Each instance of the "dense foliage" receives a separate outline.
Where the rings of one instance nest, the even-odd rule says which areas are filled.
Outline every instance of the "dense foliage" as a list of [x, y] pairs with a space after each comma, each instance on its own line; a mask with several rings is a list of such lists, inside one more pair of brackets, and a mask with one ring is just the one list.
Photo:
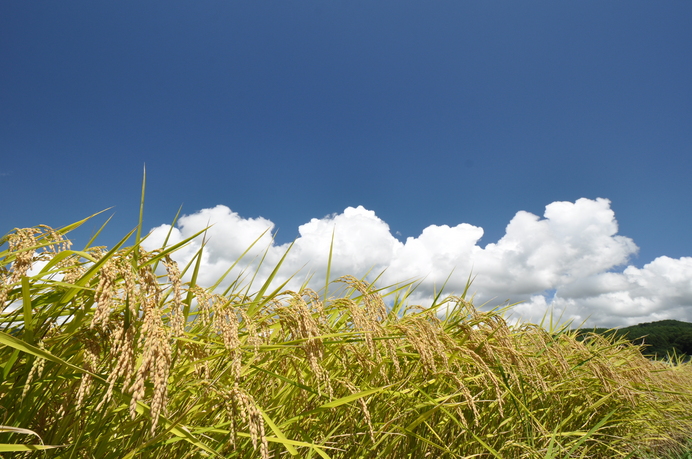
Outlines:
[[664, 359], [674, 355], [687, 360], [692, 354], [692, 323], [675, 320], [662, 320], [657, 322], [646, 323], [615, 329], [598, 328], [585, 330], [603, 335], [613, 335], [618, 339], [626, 339], [636, 345], [643, 345], [642, 352], [649, 357], [660, 359]]
[[[643, 457], [676, 448], [692, 430], [692, 367], [688, 364], [672, 365], [643, 358], [639, 348], [624, 340], [562, 329], [547, 331], [534, 325], [509, 326], [500, 311], [480, 312], [464, 296], [441, 298], [429, 309], [407, 304], [408, 286], [388, 288], [389, 296], [362, 280], [347, 276], [325, 285], [325, 291], [270, 289], [272, 277], [256, 291], [234, 282], [225, 291], [196, 285], [201, 251], [188, 267], [179, 267], [169, 255], [187, 241], [161, 251], [145, 252], [136, 236], [134, 245], [126, 246], [129, 235], [113, 248], [91, 247], [73, 251], [64, 235], [76, 225], [57, 231], [47, 227], [14, 230], [2, 240], [6, 247], [0, 254], [0, 450], [20, 455], [43, 448], [47, 457], [90, 458], [304, 457], [309, 458], [465, 458]], [[38, 273], [28, 271], [39, 262], [44, 264]]]

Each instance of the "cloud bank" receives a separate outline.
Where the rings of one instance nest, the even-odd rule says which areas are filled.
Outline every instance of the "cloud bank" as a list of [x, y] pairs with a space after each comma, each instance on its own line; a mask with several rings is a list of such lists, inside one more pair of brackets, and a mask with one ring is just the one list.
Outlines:
[[[462, 293], [470, 273], [476, 276], [471, 288], [476, 305], [498, 306], [506, 301], [523, 303], [513, 306], [513, 316], [524, 320], [539, 321], [550, 308], [564, 320], [572, 319], [577, 324], [612, 327], [665, 319], [692, 320], [692, 257], [674, 258], [660, 257], [641, 268], [625, 265], [638, 248], [631, 239], [617, 234], [618, 225], [608, 199], [581, 199], [574, 202], [554, 202], [546, 206], [543, 218], [521, 210], [508, 223], [504, 237], [481, 248], [482, 228], [465, 223], [453, 227], [430, 225], [417, 237], [408, 237], [404, 243], [394, 237], [387, 223], [362, 206], [346, 208], [342, 213], [313, 219], [299, 227], [299, 235], [287, 255], [274, 285], [294, 275], [287, 286], [296, 289], [309, 278], [310, 286], [318, 290], [324, 286], [332, 234], [334, 238], [331, 279], [348, 274], [372, 279], [381, 274], [376, 285], [383, 286], [419, 279], [412, 301], [425, 305], [446, 281], [445, 293]], [[222, 286], [244, 276], [246, 283], [257, 270], [254, 287], [262, 284], [291, 245], [272, 242], [273, 221], [262, 218], [243, 218], [225, 206], [221, 205], [181, 217], [176, 228], [165, 225], [154, 228], [143, 245], [149, 250], [161, 247], [170, 230], [169, 246], [211, 225], [206, 234], [199, 283], [212, 286], [254, 241], [253, 247], [228, 275]], [[200, 248], [203, 239], [198, 238], [173, 256], [183, 266]], [[264, 261], [258, 270], [258, 260], [263, 257]]]

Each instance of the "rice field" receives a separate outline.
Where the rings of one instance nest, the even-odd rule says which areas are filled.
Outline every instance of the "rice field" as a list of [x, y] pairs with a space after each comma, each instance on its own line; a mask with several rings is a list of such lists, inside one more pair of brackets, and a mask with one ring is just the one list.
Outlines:
[[[196, 285], [200, 256], [181, 267], [170, 256], [187, 241], [152, 253], [141, 248], [140, 226], [111, 248], [90, 245], [74, 250], [66, 236], [84, 221], [56, 231], [46, 226], [14, 230], [2, 239], [0, 270], [0, 450], [4, 457], [110, 458], [384, 458], [625, 458], [682, 457], [692, 426], [692, 366], [688, 363], [661, 363], [642, 357], [641, 349], [625, 341], [593, 334], [583, 340], [566, 328], [547, 330], [536, 324], [510, 325], [500, 310], [480, 311], [466, 295], [439, 297], [430, 309], [409, 304], [410, 285], [379, 287], [348, 275], [331, 281], [322, 290], [270, 288], [272, 278], [255, 291], [235, 281], [226, 289]], [[28, 271], [39, 261], [44, 265], [38, 274]]]

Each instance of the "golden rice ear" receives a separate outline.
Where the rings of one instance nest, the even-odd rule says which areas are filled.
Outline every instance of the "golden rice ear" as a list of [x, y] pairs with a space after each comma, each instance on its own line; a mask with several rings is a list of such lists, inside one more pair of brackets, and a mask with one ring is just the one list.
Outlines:
[[62, 235], [46, 225], [40, 225], [33, 228], [17, 228], [2, 238], [3, 243], [7, 242], [8, 248], [4, 255], [5, 263], [12, 262], [9, 269], [4, 268], [0, 269], [0, 315], [4, 310], [8, 295], [13, 285], [19, 282], [38, 260], [48, 261], [58, 252], [69, 249], [71, 242]]
[[[128, 390], [133, 394], [130, 405], [130, 415], [134, 420], [137, 403], [144, 398], [145, 388], [144, 383], [147, 379], [153, 383], [153, 397], [151, 403], [151, 434], [155, 432], [159, 419], [166, 405], [168, 390], [168, 378], [170, 371], [172, 349], [170, 341], [170, 332], [164, 325], [160, 301], [160, 287], [151, 267], [143, 264], [139, 270], [140, 290], [140, 298], [143, 315], [139, 341], [142, 347], [142, 360], [134, 376], [134, 381]], [[146, 251], [141, 251], [140, 256], [144, 263], [149, 255]]]
[[83, 365], [88, 372], [81, 375], [81, 381], [78, 389], [76, 407], [78, 411], [83, 407], [84, 399], [90, 392], [93, 382], [93, 378], [92, 373], [97, 373], [102, 349], [99, 343], [99, 341], [93, 333], [84, 333], [83, 339], [85, 344], [84, 348]]
[[112, 358], [115, 362], [109, 373], [107, 381], [108, 387], [104, 395], [96, 407], [97, 411], [112, 400], [114, 390], [116, 383], [122, 379], [126, 385], [132, 380], [135, 364], [135, 354], [136, 350], [135, 335], [135, 326], [125, 328], [123, 324], [119, 322], [114, 322], [109, 330], [110, 352]]
[[169, 306], [170, 311], [169, 316], [170, 324], [174, 337], [179, 337], [183, 336], [185, 325], [185, 318], [183, 312], [184, 307], [182, 293], [182, 280], [180, 271], [177, 263], [167, 254], [162, 262], [165, 268], [170, 286], [173, 295], [173, 299]]
[[[224, 347], [230, 355], [231, 364], [230, 371], [231, 378], [234, 382], [240, 377], [242, 360], [242, 344], [239, 337], [240, 328], [239, 315], [242, 315], [233, 303], [222, 296], [216, 295], [209, 295], [206, 301], [208, 305], [211, 305], [212, 321], [212, 327], [221, 337]], [[246, 327], [249, 324], [245, 323]]]
[[[301, 347], [305, 353], [309, 367], [319, 382], [318, 393], [324, 385], [331, 397], [332, 389], [328, 372], [322, 366], [320, 362], [324, 355], [324, 348], [322, 343], [320, 326], [301, 294], [290, 291], [284, 291], [277, 296], [278, 303], [276, 311], [282, 326], [286, 328], [293, 340], [305, 340]], [[279, 297], [288, 296], [288, 301], [280, 302]]]
[[386, 320], [387, 316], [386, 306], [381, 296], [366, 282], [358, 279], [350, 275], [339, 277], [336, 281], [345, 283], [356, 290], [361, 293], [365, 311], [373, 321], [382, 322]]
[[311, 312], [315, 313], [321, 323], [321, 326], [328, 327], [324, 307], [324, 303], [317, 292], [309, 288], [302, 288], [298, 294], [302, 297], [308, 299], [305, 302]]
[[[24, 384], [24, 387], [21, 396], [20, 400], [23, 401], [28, 393], [35, 378], [41, 378], [43, 371], [45, 367], [45, 359], [38, 357], [34, 357], [32, 364], [31, 369]], [[43, 342], [39, 342], [38, 347], [42, 349], [45, 349]]]
[[236, 384], [229, 389], [216, 389], [223, 399], [227, 414], [231, 419], [231, 434], [228, 441], [235, 447], [237, 441], [235, 425], [235, 417], [239, 414], [242, 419], [247, 425], [254, 450], [260, 449], [260, 457], [263, 459], [269, 459], [269, 452], [268, 443], [265, 431], [265, 422], [254, 398], [239, 386]]

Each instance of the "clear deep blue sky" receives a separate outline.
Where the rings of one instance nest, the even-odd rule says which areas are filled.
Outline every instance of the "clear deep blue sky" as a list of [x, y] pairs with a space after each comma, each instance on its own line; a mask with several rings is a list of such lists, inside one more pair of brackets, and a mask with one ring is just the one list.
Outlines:
[[116, 213], [102, 242], [109, 244], [136, 224], [142, 168], [146, 162], [148, 182], [145, 229], [171, 221], [181, 203], [185, 214], [223, 203], [244, 217], [264, 216], [277, 224], [280, 242], [296, 237], [298, 225], [357, 204], [372, 210], [402, 236], [417, 236], [426, 225], [469, 223], [486, 229], [481, 243], [496, 242], [517, 210], [540, 214], [551, 201], [610, 198], [622, 234], [632, 238], [641, 249], [636, 266], [660, 256], [692, 256], [692, 211], [692, 3], [688, 1], [369, 1], [92, 1], [38, 2], [0, 2], [0, 182], [5, 196], [0, 213], [0, 232], [41, 223], [59, 227], [113, 205]]

